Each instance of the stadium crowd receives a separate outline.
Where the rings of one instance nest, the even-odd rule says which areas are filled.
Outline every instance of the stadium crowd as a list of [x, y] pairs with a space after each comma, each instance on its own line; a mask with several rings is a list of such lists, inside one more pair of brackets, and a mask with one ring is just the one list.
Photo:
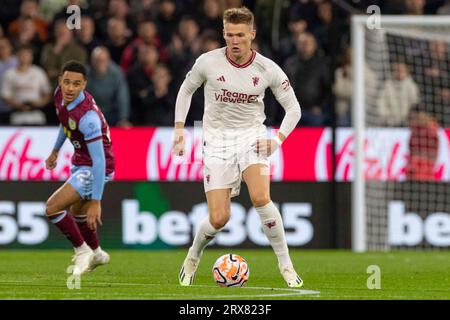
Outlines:
[[[59, 71], [64, 62], [73, 58], [89, 64], [88, 86], [111, 126], [172, 126], [177, 91], [186, 74], [200, 54], [225, 45], [222, 35], [222, 13], [225, 8], [245, 5], [255, 13], [257, 33], [254, 49], [278, 63], [288, 75], [302, 107], [300, 126], [351, 125], [350, 107], [352, 94], [351, 75], [350, 16], [355, 13], [364, 13], [368, 5], [377, 4], [385, 14], [450, 14], [450, 1], [398, 0], [386, 1], [268, 0], [70, 0], [1, 0], [0, 8], [0, 125], [56, 125], [57, 121], [52, 101], [52, 94], [57, 82]], [[406, 66], [399, 63], [393, 67], [393, 80], [404, 80], [405, 99], [400, 106], [406, 113], [419, 98], [417, 86], [408, 74]], [[267, 125], [279, 125], [284, 113], [268, 89], [266, 96]], [[389, 121], [403, 122], [390, 115], [389, 105], [397, 91], [387, 82], [380, 97], [380, 114]], [[186, 125], [193, 125], [193, 121], [201, 119], [203, 112], [203, 90], [198, 90], [193, 98]], [[66, 23], [72, 13], [65, 12], [68, 5], [78, 5], [81, 9], [80, 29], [69, 30]]]

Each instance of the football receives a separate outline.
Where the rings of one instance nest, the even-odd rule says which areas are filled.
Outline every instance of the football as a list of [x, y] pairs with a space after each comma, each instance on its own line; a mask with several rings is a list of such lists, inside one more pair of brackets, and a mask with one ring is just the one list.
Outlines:
[[214, 278], [216, 282], [219, 286], [226, 287], [232, 287], [230, 286], [240, 287], [244, 285], [248, 281], [250, 273], [248, 265], [245, 259], [240, 256], [236, 254], [227, 254], [218, 258], [215, 263], [213, 267], [213, 272]]

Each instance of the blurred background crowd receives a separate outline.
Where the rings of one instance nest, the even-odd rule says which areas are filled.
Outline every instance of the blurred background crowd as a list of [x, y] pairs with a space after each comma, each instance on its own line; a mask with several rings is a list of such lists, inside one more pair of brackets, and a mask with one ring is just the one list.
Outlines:
[[[400, 0], [381, 1], [277, 0], [42, 0], [1, 0], [0, 8], [0, 125], [56, 125], [57, 121], [52, 102], [52, 94], [57, 82], [59, 71], [64, 62], [71, 59], [77, 59], [89, 65], [87, 90], [91, 91], [111, 126], [172, 126], [177, 92], [186, 74], [200, 54], [225, 45], [222, 35], [222, 14], [224, 9], [244, 5], [255, 13], [257, 37], [253, 45], [254, 49], [278, 63], [288, 75], [301, 105], [303, 116], [298, 126], [351, 126], [350, 108], [352, 95], [351, 72], [350, 19], [352, 14], [365, 13], [368, 6], [374, 4], [379, 6], [384, 14], [450, 14], [450, 1]], [[418, 102], [420, 90], [409, 75], [407, 65], [399, 63], [393, 67], [393, 82], [402, 81], [404, 97], [399, 107], [407, 110]], [[268, 89], [266, 96], [267, 125], [279, 125], [285, 113]], [[386, 117], [387, 122], [397, 120], [390, 116], [388, 106], [398, 93], [393, 83], [381, 91], [380, 114]], [[200, 88], [193, 97], [186, 125], [193, 125], [193, 121], [201, 119], [203, 112], [203, 92]], [[65, 11], [68, 5], [78, 5], [82, 10], [80, 29], [70, 30], [65, 23], [72, 14]], [[434, 49], [443, 56], [448, 65], [448, 49], [445, 44]], [[403, 125], [400, 121], [394, 125]]]

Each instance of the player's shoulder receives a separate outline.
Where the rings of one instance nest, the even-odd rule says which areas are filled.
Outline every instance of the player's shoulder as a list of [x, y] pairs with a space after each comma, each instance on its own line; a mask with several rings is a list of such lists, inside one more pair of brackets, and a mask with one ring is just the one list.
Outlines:
[[82, 105], [88, 108], [89, 109], [94, 108], [94, 107], [96, 104], [94, 97], [91, 93], [86, 90], [83, 91], [85, 97], [83, 101], [82, 100]]
[[225, 48], [219, 48], [204, 53], [199, 56], [196, 60], [197, 63], [204, 64], [217, 63], [218, 59], [225, 57]]
[[84, 98], [79, 104], [77, 108], [80, 110], [81, 114], [84, 114], [90, 111], [91, 110], [95, 110], [99, 109], [95, 107], [96, 105], [95, 99], [94, 99], [93, 95], [86, 90], [83, 91], [84, 97]]
[[275, 70], [279, 70], [280, 68], [277, 63], [274, 62], [274, 61], [258, 52], [256, 52], [256, 55], [253, 64], [257, 67], [262, 71], [265, 72], [270, 72]]

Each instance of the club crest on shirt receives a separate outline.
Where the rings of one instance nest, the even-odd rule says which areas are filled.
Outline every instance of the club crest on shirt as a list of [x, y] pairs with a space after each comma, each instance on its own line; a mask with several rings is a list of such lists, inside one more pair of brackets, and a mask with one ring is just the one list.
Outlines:
[[69, 128], [72, 130], [75, 130], [76, 128], [76, 122], [71, 118], [69, 118], [68, 121]]
[[254, 77], [252, 79], [253, 81], [253, 85], [256, 86], [258, 85], [259, 81], [259, 77]]
[[287, 79], [283, 81], [282, 84], [283, 90], [285, 90], [289, 89], [290, 85], [290, 81]]

